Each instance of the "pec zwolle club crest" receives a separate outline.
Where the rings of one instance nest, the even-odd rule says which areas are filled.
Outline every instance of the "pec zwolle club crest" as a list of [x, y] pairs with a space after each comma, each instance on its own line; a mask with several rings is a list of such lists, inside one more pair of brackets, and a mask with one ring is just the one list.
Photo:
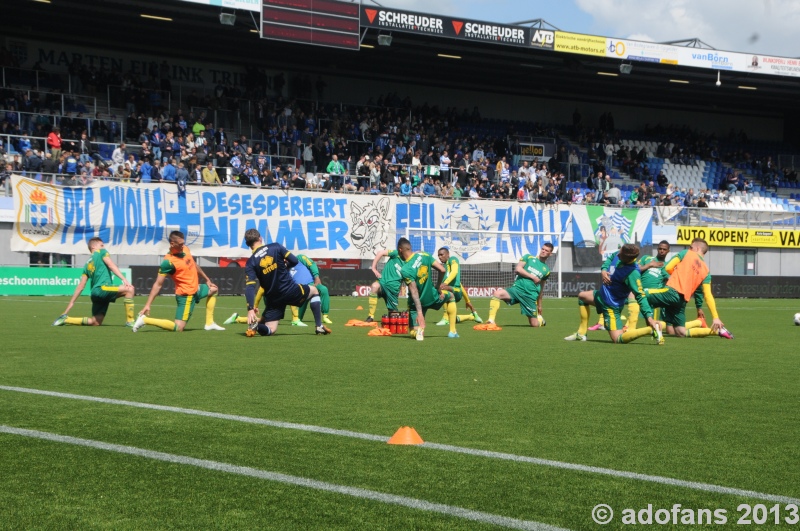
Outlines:
[[59, 210], [60, 191], [54, 187], [26, 180], [20, 180], [17, 185], [17, 193], [20, 200], [16, 218], [16, 229], [19, 237], [25, 241], [34, 245], [38, 245], [48, 241], [61, 229], [61, 214]]
[[457, 203], [449, 208], [441, 217], [440, 228], [449, 230], [442, 235], [444, 245], [449, 247], [451, 251], [460, 255], [466, 260], [471, 254], [489, 249], [488, 245], [490, 238], [483, 231], [490, 230], [489, 218], [478, 205], [468, 203], [465, 209], [463, 203]]

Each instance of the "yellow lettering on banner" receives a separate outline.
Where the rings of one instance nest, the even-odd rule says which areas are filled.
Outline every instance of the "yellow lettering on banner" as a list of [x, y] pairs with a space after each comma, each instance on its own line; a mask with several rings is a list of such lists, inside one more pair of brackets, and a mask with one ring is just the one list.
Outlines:
[[690, 245], [693, 239], [698, 238], [705, 239], [710, 246], [724, 246], [774, 248], [800, 248], [800, 231], [792, 230], [768, 230], [746, 229], [722, 229], [703, 227], [703, 228], [681, 226], [677, 228], [677, 244], [682, 245]]
[[598, 36], [555, 31], [554, 50], [562, 52], [603, 57], [606, 55], [606, 38]]

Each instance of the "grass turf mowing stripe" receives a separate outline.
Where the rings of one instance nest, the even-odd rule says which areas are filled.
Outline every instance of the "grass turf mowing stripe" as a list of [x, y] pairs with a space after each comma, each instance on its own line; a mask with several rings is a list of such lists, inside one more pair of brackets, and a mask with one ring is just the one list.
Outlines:
[[[634, 480], [715, 493], [789, 504], [800, 504], [800, 498], [764, 493], [712, 484], [639, 473], [512, 454], [429, 442], [425, 442], [421, 447], [436, 450], [536, 465]], [[183, 414], [200, 416], [232, 421], [346, 437], [387, 443], [390, 437], [304, 424], [279, 421], [154, 404], [26, 388], [0, 385], [0, 390], [87, 401]]]
[[475, 522], [485, 523], [507, 528], [534, 531], [570, 531], [566, 529], [533, 521], [521, 520], [494, 514], [397, 495], [389, 494], [366, 489], [341, 485], [295, 476], [225, 463], [127, 446], [33, 430], [23, 429], [0, 425], [0, 433], [8, 434], [85, 447], [171, 463], [192, 466], [205, 469], [250, 477], [345, 495], [418, 510], [438, 513]]

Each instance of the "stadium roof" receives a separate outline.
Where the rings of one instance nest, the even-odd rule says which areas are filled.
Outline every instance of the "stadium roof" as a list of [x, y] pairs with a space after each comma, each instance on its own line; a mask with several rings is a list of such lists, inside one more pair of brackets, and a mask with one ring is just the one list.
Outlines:
[[[174, 0], [52, 0], [50, 4], [31, 0], [22, 0], [4, 13], [7, 36], [164, 55], [173, 57], [256, 65], [265, 68], [362, 79], [413, 80], [432, 86], [583, 101], [688, 109], [735, 114], [781, 117], [789, 120], [800, 115], [800, 78], [768, 76], [754, 73], [721, 72], [722, 86], [716, 87], [717, 71], [657, 63], [635, 62], [630, 75], [604, 76], [597, 72], [619, 74], [620, 60], [493, 44], [489, 42], [470, 42], [435, 36], [393, 32], [391, 46], [377, 46], [378, 30], [368, 29], [363, 42], [375, 47], [352, 51], [261, 40], [252, 30], [257, 27], [249, 12], [238, 10], [236, 26], [222, 26], [219, 21], [220, 8]], [[141, 18], [141, 13], [171, 18], [171, 22]], [[437, 54], [458, 55], [461, 59], [440, 58]], [[738, 86], [755, 87], [746, 91]]]

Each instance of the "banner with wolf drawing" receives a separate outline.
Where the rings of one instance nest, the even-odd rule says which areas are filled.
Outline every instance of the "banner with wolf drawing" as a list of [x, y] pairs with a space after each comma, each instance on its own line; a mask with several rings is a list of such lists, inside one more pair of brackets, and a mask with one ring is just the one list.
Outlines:
[[132, 184], [97, 182], [87, 187], [60, 187], [13, 175], [15, 225], [11, 243], [11, 251], [55, 252], [65, 254], [88, 254], [86, 243], [92, 237], [101, 236], [113, 253], [129, 255], [154, 255], [168, 252], [167, 236], [172, 229], [182, 231], [194, 255], [208, 257], [247, 257], [250, 252], [244, 244], [244, 232], [250, 228], [257, 228], [267, 242], [280, 242], [294, 252], [317, 258], [373, 258], [376, 251], [396, 245], [395, 227], [395, 198], [390, 196], [352, 195], [298, 191], [264, 190], [234, 187], [189, 187], [181, 194], [174, 184]]
[[574, 246], [578, 248], [592, 247], [596, 249], [601, 261], [616, 251], [623, 245], [627, 243], [638, 243], [643, 246], [652, 246], [652, 208], [628, 208], [608, 207], [600, 205], [571, 205], [573, 217], [572, 229]]
[[13, 175], [15, 224], [11, 244], [11, 251], [89, 254], [85, 243], [94, 236], [100, 236], [115, 255], [154, 255], [168, 252], [167, 237], [171, 230], [182, 231], [194, 255], [208, 257], [247, 257], [250, 252], [244, 245], [244, 231], [256, 227], [267, 242], [280, 242], [292, 251], [316, 258], [372, 259], [378, 250], [395, 248], [399, 237], [404, 236], [411, 240], [413, 248], [435, 254], [438, 248], [446, 246], [465, 263], [486, 263], [517, 260], [526, 253], [535, 254], [544, 242], [558, 243], [558, 239], [536, 232], [561, 232], [569, 217], [569, 210], [524, 203], [492, 201], [462, 201], [389, 195], [367, 195], [287, 190], [262, 190], [240, 187], [188, 187], [183, 194], [172, 184], [133, 184], [98, 182], [86, 187], [60, 187]]

